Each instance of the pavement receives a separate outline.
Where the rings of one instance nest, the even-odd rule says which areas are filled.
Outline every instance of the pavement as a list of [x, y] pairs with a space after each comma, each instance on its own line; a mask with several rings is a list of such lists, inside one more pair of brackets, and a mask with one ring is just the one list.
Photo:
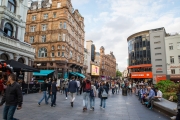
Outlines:
[[[19, 119], [22, 120], [169, 120], [169, 117], [166, 116], [157, 111], [153, 110], [150, 110], [143, 105], [142, 106], [135, 95], [122, 96], [121, 93], [116, 95], [110, 95], [106, 102], [106, 109], [102, 110], [99, 105], [100, 105], [100, 99], [98, 98], [95, 99], [95, 111], [92, 111], [88, 110], [85, 112], [82, 111], [83, 106], [82, 105], [82, 95], [78, 95], [75, 100], [73, 109], [70, 105], [70, 96], [68, 96], [68, 100], [65, 99], [65, 95], [63, 94], [61, 95], [58, 91], [57, 96], [57, 98], [56, 107], [50, 107], [50, 104], [46, 105], [44, 101], [42, 102], [40, 108], [37, 103], [41, 98], [43, 94], [41, 93], [24, 95], [24, 97], [23, 108], [20, 110], [16, 110], [14, 117]], [[0, 107], [0, 120], [2, 120], [3, 108], [5, 107]]]

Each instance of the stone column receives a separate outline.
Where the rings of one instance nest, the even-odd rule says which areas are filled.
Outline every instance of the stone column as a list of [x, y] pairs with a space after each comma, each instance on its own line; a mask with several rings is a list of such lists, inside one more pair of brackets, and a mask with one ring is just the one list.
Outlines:
[[1, 27], [0, 27], [3, 31], [4, 29], [4, 21], [6, 20], [2, 19], [1, 22]]
[[18, 26], [16, 24], [16, 27], [15, 38], [18, 39]]
[[17, 60], [18, 55], [16, 54], [14, 54], [14, 60], [17, 61], [18, 59]]
[[[31, 81], [32, 77], [32, 72], [28, 72], [27, 79], [27, 83], [29, 83]], [[32, 66], [32, 59], [29, 58], [28, 61], [28, 65], [31, 66]]]

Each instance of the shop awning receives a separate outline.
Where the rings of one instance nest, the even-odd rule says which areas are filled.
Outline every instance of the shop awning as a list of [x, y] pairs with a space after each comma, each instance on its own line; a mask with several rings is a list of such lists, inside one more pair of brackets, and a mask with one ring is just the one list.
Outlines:
[[75, 76], [78, 76], [84, 78], [86, 77], [82, 74], [77, 72], [71, 72], [69, 73]]
[[38, 72], [33, 72], [33, 76], [47, 76], [55, 71], [53, 70], [40, 70], [39, 74]]

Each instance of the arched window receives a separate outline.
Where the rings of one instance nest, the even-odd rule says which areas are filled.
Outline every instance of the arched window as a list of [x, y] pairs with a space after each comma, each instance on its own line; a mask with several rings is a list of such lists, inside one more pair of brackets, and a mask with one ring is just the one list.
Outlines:
[[13, 33], [13, 26], [11, 24], [7, 23], [6, 23], [4, 28], [4, 32], [9, 36], [12, 37]]
[[55, 49], [53, 45], [52, 48], [53, 51]]
[[9, 60], [9, 58], [7, 54], [2, 54], [1, 53], [0, 58], [5, 61], [8, 60]]
[[23, 63], [24, 63], [24, 59], [23, 58], [19, 58], [18, 61], [18, 62]]
[[47, 57], [47, 49], [45, 48], [40, 48], [38, 52], [38, 57]]
[[14, 13], [15, 13], [16, 5], [16, 4], [15, 0], [8, 0], [8, 10]]

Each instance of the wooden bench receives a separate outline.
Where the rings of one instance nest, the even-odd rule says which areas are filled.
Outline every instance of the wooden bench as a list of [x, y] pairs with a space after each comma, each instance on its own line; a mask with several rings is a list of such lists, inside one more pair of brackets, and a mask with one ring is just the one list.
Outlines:
[[154, 105], [153, 106], [162, 112], [170, 116], [176, 116], [177, 113], [175, 109], [177, 108], [177, 103], [172, 102], [167, 100], [163, 98], [162, 97], [162, 101], [158, 102], [154, 102]]

